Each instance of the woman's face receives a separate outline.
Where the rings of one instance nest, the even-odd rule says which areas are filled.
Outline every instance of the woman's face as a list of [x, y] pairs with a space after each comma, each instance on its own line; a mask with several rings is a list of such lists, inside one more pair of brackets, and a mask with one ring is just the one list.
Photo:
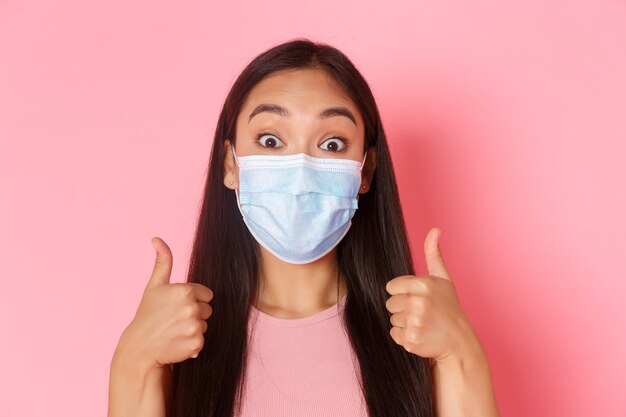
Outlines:
[[[237, 135], [235, 149], [237, 156], [256, 155], [285, 155], [304, 153], [314, 157], [350, 159], [361, 162], [364, 156], [364, 125], [359, 110], [352, 100], [326, 72], [316, 69], [299, 69], [277, 72], [263, 79], [251, 90], [238, 116], [236, 129]], [[225, 169], [224, 184], [231, 189], [237, 188], [238, 180], [238, 167], [234, 163], [230, 147], [231, 141], [227, 139], [224, 144]], [[361, 193], [367, 190], [375, 161], [375, 149], [371, 148], [364, 167]]]

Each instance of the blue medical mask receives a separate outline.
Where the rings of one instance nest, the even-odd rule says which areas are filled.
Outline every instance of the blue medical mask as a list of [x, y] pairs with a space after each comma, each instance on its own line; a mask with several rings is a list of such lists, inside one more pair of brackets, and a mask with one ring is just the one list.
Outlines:
[[351, 225], [351, 220], [358, 206], [357, 196], [361, 180], [361, 172], [366, 156], [362, 162], [346, 159], [313, 157], [303, 153], [288, 155], [253, 155], [237, 157], [232, 147], [235, 160], [239, 167], [239, 191], [235, 190], [239, 208], [244, 221], [254, 238], [271, 253], [285, 262], [295, 264], [310, 263], [322, 257], [332, 250], [347, 233]]

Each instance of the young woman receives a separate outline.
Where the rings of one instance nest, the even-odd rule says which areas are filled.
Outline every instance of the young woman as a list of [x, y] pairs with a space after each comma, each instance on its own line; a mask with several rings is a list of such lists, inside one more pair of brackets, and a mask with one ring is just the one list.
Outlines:
[[299, 38], [271, 48], [254, 59], [241, 73], [228, 95], [220, 115], [213, 144], [207, 180], [186, 283], [169, 283], [173, 257], [166, 243], [155, 237], [152, 241], [157, 253], [156, 263], [134, 319], [124, 331], [112, 359], [108, 416], [182, 417], [201, 416], [369, 416], [373, 417], [462, 416], [498, 416], [487, 357], [479, 340], [463, 312], [438, 248], [439, 229], [432, 228], [425, 240], [424, 253], [429, 276], [415, 276], [390, 155], [377, 106], [367, 82], [343, 53], [328, 45]]

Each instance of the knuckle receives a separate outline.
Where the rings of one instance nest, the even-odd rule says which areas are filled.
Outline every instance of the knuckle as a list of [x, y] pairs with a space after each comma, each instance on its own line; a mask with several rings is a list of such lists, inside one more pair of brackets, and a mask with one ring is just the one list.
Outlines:
[[182, 308], [184, 316], [187, 317], [194, 317], [198, 314], [199, 310], [199, 308], [196, 303], [191, 303], [193, 304], [188, 304], [186, 305]]
[[423, 278], [419, 277], [421, 278], [415, 278], [411, 279], [409, 288], [409, 292], [413, 294], [422, 292], [424, 289], [424, 282]]
[[409, 298], [408, 303], [408, 309], [413, 312], [421, 312], [423, 308], [423, 299], [417, 296], [413, 296]]
[[184, 333], [187, 336], [191, 336], [195, 335], [199, 332], [200, 328], [200, 324], [196, 321], [193, 322], [186, 326]]
[[185, 298], [190, 296], [192, 292], [192, 287], [188, 285], [180, 283], [177, 283], [175, 288], [176, 288], [177, 294], [180, 298]]
[[430, 277], [424, 277], [422, 280], [423, 287], [422, 291], [427, 294], [432, 294], [433, 292], [433, 288], [434, 280]]
[[422, 326], [423, 322], [421, 316], [417, 315], [409, 315], [408, 320], [407, 326], [418, 328]]

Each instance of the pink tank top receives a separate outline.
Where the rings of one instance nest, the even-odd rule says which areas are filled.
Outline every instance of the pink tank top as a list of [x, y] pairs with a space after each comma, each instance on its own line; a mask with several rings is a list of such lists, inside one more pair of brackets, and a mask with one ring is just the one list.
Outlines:
[[368, 417], [367, 409], [360, 385], [360, 372], [359, 365], [342, 323], [346, 294], [338, 303], [329, 308], [307, 317], [292, 319], [280, 318], [266, 314], [252, 306], [248, 322], [249, 339], [246, 374], [243, 393], [241, 417], [318, 417], [322, 416], [345, 417]]

